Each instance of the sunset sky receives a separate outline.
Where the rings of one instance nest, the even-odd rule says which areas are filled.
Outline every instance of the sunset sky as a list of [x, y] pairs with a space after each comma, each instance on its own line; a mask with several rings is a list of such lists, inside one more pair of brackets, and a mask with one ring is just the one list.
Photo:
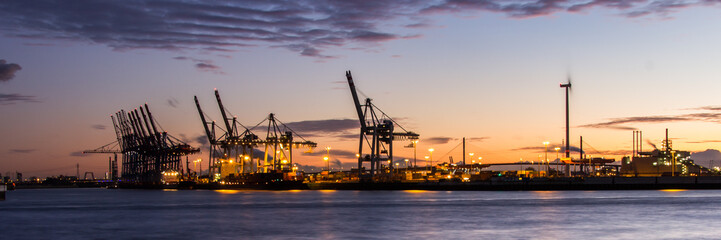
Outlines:
[[[434, 161], [461, 160], [460, 147], [452, 151], [464, 137], [469, 138], [467, 149], [485, 162], [510, 162], [539, 159], [545, 141], [551, 141], [549, 158], [556, 158], [552, 149], [564, 139], [564, 90], [558, 85], [571, 77], [571, 144], [576, 147], [582, 134], [588, 155], [619, 158], [631, 152], [632, 130], [643, 130], [644, 140], [659, 145], [667, 127], [676, 149], [703, 153], [706, 160], [721, 156], [715, 149], [721, 149], [721, 46], [721, 0], [533, 0], [273, 1], [244, 1], [237, 3], [186, 1], [10, 1], [0, 1], [0, 13], [3, 17], [0, 36], [0, 174], [18, 171], [26, 176], [75, 175], [75, 163], [80, 163], [81, 172], [92, 171], [98, 176], [107, 170], [107, 154], [80, 154], [116, 140], [110, 116], [121, 109], [131, 110], [147, 102], [164, 130], [204, 151], [193, 158], [208, 158], [203, 129], [192, 99], [197, 95], [207, 114], [217, 121], [221, 120], [212, 90], [217, 87], [227, 108], [246, 126], [253, 126], [272, 113], [307, 139], [319, 143], [315, 153], [302, 155], [295, 160], [300, 164], [322, 166], [323, 147], [332, 146], [331, 158], [352, 167], [357, 144], [358, 122], [344, 73], [351, 70], [358, 89], [402, 126], [421, 135], [418, 150], [419, 166], [432, 147]], [[413, 158], [413, 150], [397, 142], [396, 159]], [[643, 149], [654, 149], [649, 143]]]

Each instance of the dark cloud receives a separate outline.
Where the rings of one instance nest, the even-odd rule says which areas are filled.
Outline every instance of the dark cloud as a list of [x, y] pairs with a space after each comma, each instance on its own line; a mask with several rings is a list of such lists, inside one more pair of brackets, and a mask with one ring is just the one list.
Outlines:
[[172, 107], [174, 108], [178, 108], [177, 107], [179, 103], [179, 101], [178, 100], [174, 98], [169, 98], [171, 99], [167, 99], [167, 104]]
[[32, 103], [41, 102], [34, 96], [25, 95], [17, 94], [6, 94], [0, 93], [0, 105], [11, 105], [20, 102], [28, 102]]
[[347, 140], [358, 140], [360, 137], [360, 133], [352, 133], [350, 134], [345, 134], [335, 135], [335, 137], [340, 139]]
[[189, 57], [181, 56], [176, 57], [172, 58], [176, 60], [187, 61], [191, 61], [195, 63], [194, 67], [195, 66], [197, 70], [205, 72], [209, 72], [219, 74], [224, 74], [224, 73], [221, 69], [221, 67], [214, 64], [212, 60], [200, 59]]
[[14, 78], [16, 72], [22, 69], [20, 65], [13, 63], [9, 63], [5, 60], [0, 59], [0, 82], [6, 82]]
[[195, 65], [199, 70], [204, 71], [216, 71], [219, 69], [221, 69], [216, 65], [215, 65], [207, 63], [198, 63]]
[[98, 130], [105, 130], [107, 127], [105, 125], [99, 124], [94, 124], [96, 125], [92, 125], [91, 128]]
[[37, 150], [35, 149], [10, 149], [9, 152], [12, 153], [20, 153], [22, 154], [31, 153]]
[[210, 143], [209, 142], [208, 137], [205, 135], [199, 135], [194, 138], [195, 142], [199, 143], [200, 145], [205, 146]]
[[669, 122], [686, 121], [690, 120], [686, 117], [680, 116], [648, 116], [644, 117], [638, 117], [616, 118], [612, 119], [606, 122], [590, 124], [582, 125], [578, 127], [593, 128], [607, 128], [621, 130], [637, 130], [634, 127], [622, 126], [622, 124], [652, 123], [662, 123]]
[[479, 141], [477, 142], [484, 141], [490, 139], [490, 137], [473, 137], [469, 138], [466, 138], [467, 141]]
[[[332, 149], [331, 148], [330, 153], [331, 158], [341, 157], [342, 158], [347, 158], [356, 159], [356, 152], [352, 151], [345, 150], [339, 149]], [[325, 156], [327, 155], [327, 151], [324, 150], [326, 149], [319, 150], [321, 149], [316, 149], [315, 151], [311, 152], [303, 152], [302, 155], [307, 156], [316, 156], [320, 157]]]
[[340, 132], [360, 128], [360, 124], [358, 120], [352, 119], [328, 119], [326, 120], [313, 120], [294, 122], [287, 123], [286, 126], [300, 132], [324, 132], [329, 133]]
[[593, 128], [601, 128], [623, 130], [636, 130], [636, 127], [628, 126], [634, 124], [657, 123], [684, 122], [696, 121], [721, 123], [721, 108], [717, 107], [708, 107], [695, 108], [691, 110], [701, 110], [706, 112], [682, 114], [667, 116], [647, 116], [635, 117], [613, 118], [605, 122], [581, 125], [578, 127]]
[[425, 144], [445, 144], [453, 140], [457, 140], [456, 138], [446, 137], [433, 137], [429, 138], [424, 138], [419, 141], [421, 141]]
[[352, 131], [358, 131], [360, 124], [358, 120], [350, 119], [328, 119], [324, 120], [313, 120], [294, 122], [286, 123], [286, 126], [303, 136], [308, 137], [333, 137], [343, 139], [358, 139], [359, 135], [356, 133], [349, 133]]
[[720, 1], [700, 0], [675, 0], [670, 1], [656, 0], [538, 0], [516, 1], [490, 0], [447, 0], [430, 6], [420, 11], [423, 13], [445, 13], [449, 12], [454, 13], [458, 12], [469, 13], [481, 11], [503, 13], [508, 15], [513, 18], [527, 18], [551, 15], [560, 12], [568, 12], [572, 13], [581, 12], [593, 8], [603, 8], [616, 10], [620, 16], [633, 17], [639, 17], [651, 14], [657, 14], [661, 16], [667, 15], [675, 10], [692, 6], [711, 5], [716, 5]]
[[[409, 0], [387, 1], [376, 0], [354, 1], [315, 1], [309, 0], [287, 1], [176, 1], [168, 0], [82, 1], [41, 0], [36, 1], [9, 0], [0, 2], [0, 9], [4, 22], [0, 29], [8, 35], [17, 37], [44, 40], [58, 39], [84, 41], [105, 45], [117, 50], [137, 49], [192, 50], [225, 52], [251, 46], [280, 47], [296, 52], [300, 55], [318, 58], [335, 58], [323, 52], [331, 48], [366, 49], [387, 41], [417, 37], [417, 33], [407, 33], [396, 30], [419, 31], [431, 25], [426, 14], [454, 14], [460, 12], [469, 15], [479, 15], [487, 12], [504, 14], [513, 18], [527, 18], [554, 14], [560, 12], [579, 12], [594, 8], [604, 8], [616, 11], [620, 16], [637, 17], [653, 14], [664, 16], [676, 10], [691, 6], [715, 6], [721, 2], [713, 0], [680, 0], [672, 1], [650, 0], [529, 0], [519, 1], [497, 0]], [[197, 67], [206, 69], [212, 63], [196, 64]]]

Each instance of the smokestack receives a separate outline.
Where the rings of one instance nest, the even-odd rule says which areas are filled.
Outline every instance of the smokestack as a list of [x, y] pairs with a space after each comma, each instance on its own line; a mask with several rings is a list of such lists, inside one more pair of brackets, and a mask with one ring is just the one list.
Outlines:
[[668, 128], [666, 128], [665, 135], [665, 149], [668, 153], [670, 150], [668, 135]]

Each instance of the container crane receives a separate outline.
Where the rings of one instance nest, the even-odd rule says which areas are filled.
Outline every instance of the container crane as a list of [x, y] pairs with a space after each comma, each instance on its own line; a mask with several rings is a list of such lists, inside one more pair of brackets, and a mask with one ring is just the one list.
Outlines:
[[[373, 104], [371, 98], [366, 98], [364, 104], [360, 102], [352, 76], [350, 71], [346, 71], [346, 76], [360, 123], [360, 130], [358, 152], [357, 156], [358, 160], [359, 178], [362, 178], [365, 173], [363, 166], [363, 162], [370, 162], [370, 167], [369, 176], [372, 181], [375, 175], [381, 172], [381, 163], [388, 163], [388, 168], [392, 171], [393, 165], [393, 140], [417, 140], [420, 135], [413, 132], [407, 131], [398, 125], [404, 132], [394, 132], [396, 122]], [[363, 155], [364, 144], [368, 146], [370, 154]]]

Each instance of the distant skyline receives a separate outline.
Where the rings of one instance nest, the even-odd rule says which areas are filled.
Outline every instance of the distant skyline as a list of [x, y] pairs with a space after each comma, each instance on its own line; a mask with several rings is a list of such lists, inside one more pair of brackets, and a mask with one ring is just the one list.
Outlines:
[[[121, 109], [133, 109], [147, 102], [164, 130], [196, 147], [208, 147], [192, 98], [196, 95], [210, 117], [220, 119], [212, 90], [217, 87], [227, 108], [245, 125], [254, 125], [272, 113], [304, 137], [320, 144], [314, 153], [302, 154], [295, 161], [304, 165], [324, 166], [322, 149], [330, 145], [332, 161], [345, 167], [356, 165], [358, 122], [343, 72], [352, 71], [358, 90], [407, 129], [422, 135], [418, 147], [418, 164], [424, 166], [428, 148], [434, 148], [434, 162], [462, 159], [460, 149], [454, 149], [465, 136], [468, 140], [468, 151], [488, 162], [512, 162], [537, 159], [546, 150], [541, 142], [550, 141], [549, 158], [555, 158], [554, 146], [560, 146], [564, 135], [564, 92], [557, 84], [573, 79], [571, 98], [571, 146], [578, 146], [579, 135], [584, 137], [584, 148], [589, 155], [619, 158], [631, 152], [632, 130], [644, 131], [644, 149], [659, 145], [667, 127], [676, 149], [698, 152], [698, 158], [721, 160], [721, 101], [716, 94], [721, 87], [721, 34], [712, 27], [721, 20], [721, 1], [592, 0], [446, 1], [244, 1], [235, 3], [190, 1], [0, 1], [0, 11], [6, 23], [0, 26], [0, 153], [0, 174], [18, 171], [26, 176], [75, 175], [75, 163], [98, 176], [107, 169], [107, 155], [80, 153], [116, 140], [109, 116]], [[395, 154], [400, 160], [413, 157], [413, 149], [398, 141]], [[207, 158], [207, 148], [192, 158]]]

